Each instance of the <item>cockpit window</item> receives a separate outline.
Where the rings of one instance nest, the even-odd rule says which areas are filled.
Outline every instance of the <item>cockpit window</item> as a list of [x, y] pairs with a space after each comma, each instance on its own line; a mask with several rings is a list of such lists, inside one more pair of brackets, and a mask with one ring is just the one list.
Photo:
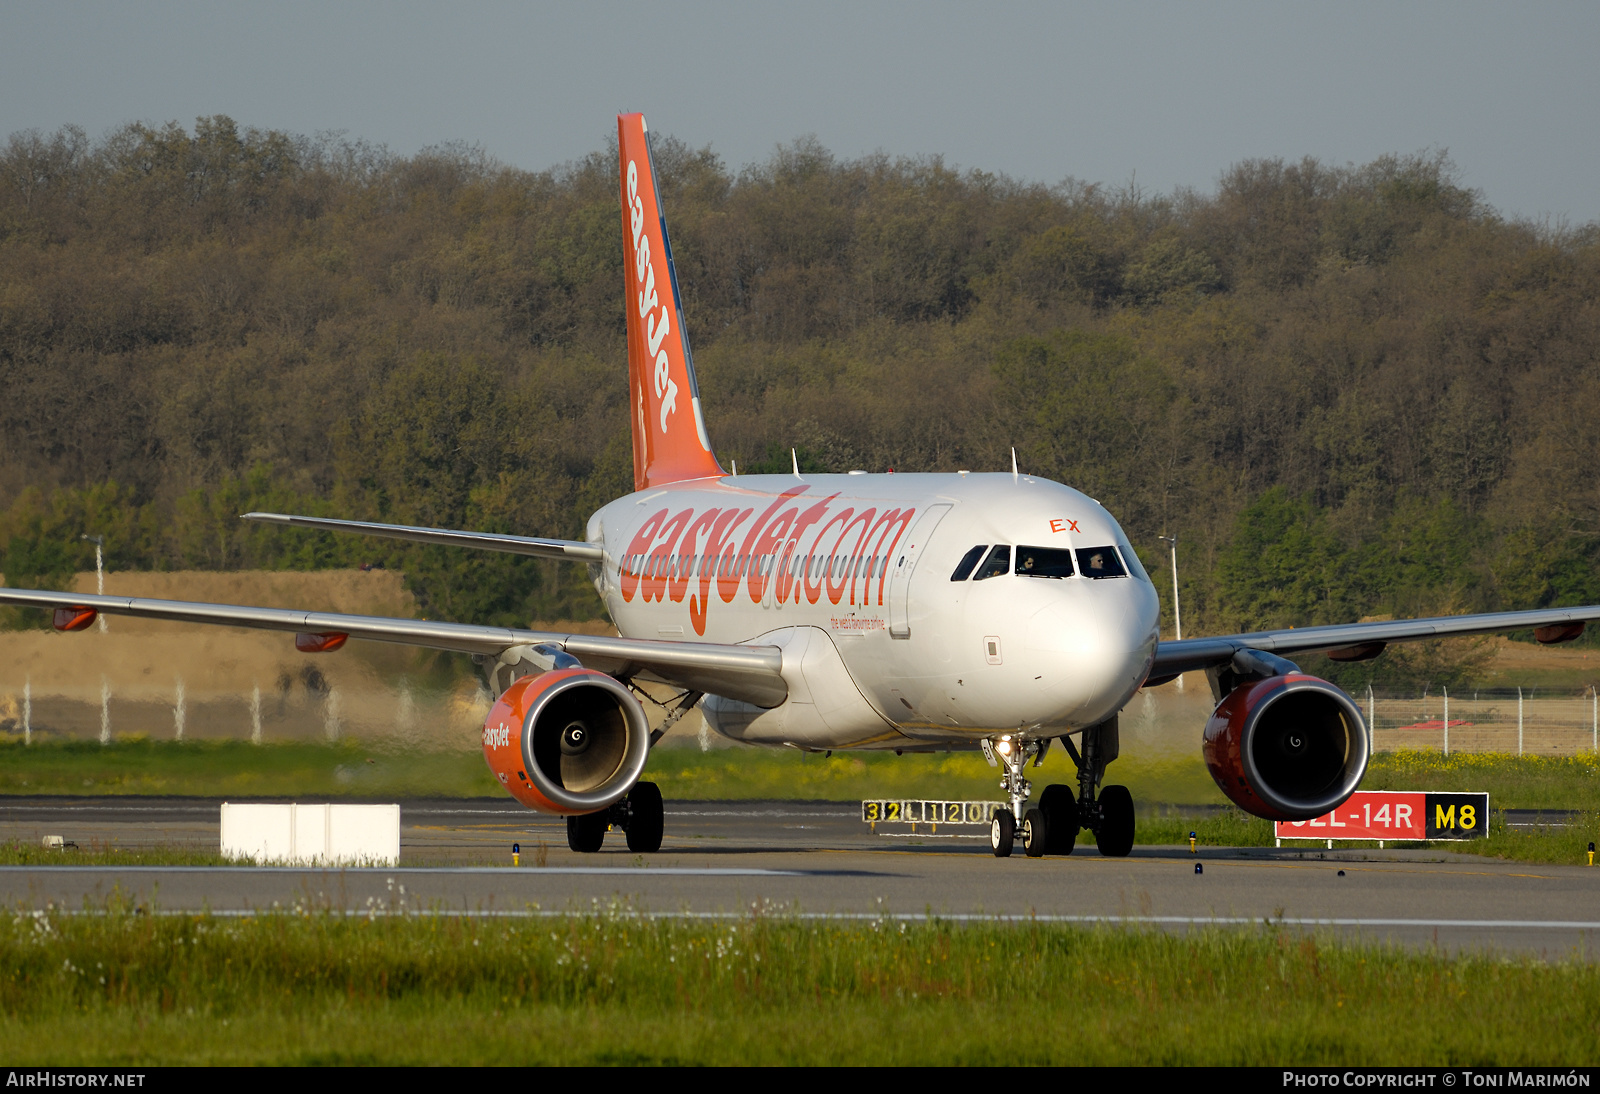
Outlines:
[[1076, 553], [1080, 571], [1084, 577], [1094, 578], [1127, 577], [1127, 572], [1113, 546], [1079, 548]]
[[1016, 552], [1015, 575], [1044, 578], [1064, 578], [1073, 576], [1074, 570], [1071, 550], [1026, 546], [1018, 546]]
[[1150, 578], [1136, 552], [1127, 541], [1122, 541], [1117, 545], [1121, 556], [1131, 574], [1136, 578], [1149, 582]]
[[1011, 549], [1009, 545], [996, 545], [991, 551], [975, 576], [972, 580], [981, 580], [1006, 574], [1010, 567]]
[[985, 543], [972, 547], [962, 558], [951, 576], [951, 582], [966, 581], [988, 547]]

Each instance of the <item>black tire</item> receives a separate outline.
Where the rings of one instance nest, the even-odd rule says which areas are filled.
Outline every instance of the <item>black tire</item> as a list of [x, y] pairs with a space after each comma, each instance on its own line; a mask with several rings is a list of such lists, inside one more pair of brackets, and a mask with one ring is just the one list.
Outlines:
[[1039, 808], [1045, 815], [1049, 840], [1048, 853], [1054, 855], [1069, 855], [1073, 853], [1080, 828], [1078, 807], [1072, 788], [1065, 784], [1051, 784], [1045, 788], [1040, 797]]
[[1101, 823], [1096, 835], [1098, 847], [1102, 855], [1112, 857], [1126, 857], [1130, 852], [1135, 838], [1135, 816], [1131, 795], [1126, 787], [1117, 785], [1103, 787], [1098, 798], [1101, 814]]
[[596, 813], [568, 816], [566, 820], [568, 842], [570, 850], [581, 853], [594, 853], [601, 849], [609, 823], [609, 808]]
[[640, 782], [635, 784], [628, 794], [630, 813], [625, 833], [628, 849], [636, 853], [653, 853], [659, 851], [664, 834], [664, 814], [662, 797], [657, 785], [649, 782]]
[[1014, 814], [1008, 809], [1001, 808], [995, 811], [991, 819], [991, 847], [995, 857], [1009, 857], [1012, 852], [1016, 826]]
[[1038, 807], [1026, 810], [1022, 826], [1022, 841], [1026, 856], [1036, 858], [1045, 856], [1049, 847], [1049, 823], [1044, 813]]

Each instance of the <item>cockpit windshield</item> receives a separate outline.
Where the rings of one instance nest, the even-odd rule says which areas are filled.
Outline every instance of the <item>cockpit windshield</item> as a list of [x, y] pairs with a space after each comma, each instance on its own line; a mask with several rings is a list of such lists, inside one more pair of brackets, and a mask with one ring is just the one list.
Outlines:
[[985, 544], [980, 544], [972, 548], [965, 554], [952, 574], [951, 578], [952, 582], [966, 581], [989, 546]]
[[1119, 577], [1127, 577], [1127, 572], [1114, 548], [1110, 546], [1078, 549], [1076, 553], [1080, 572], [1083, 576], [1093, 579]]
[[1136, 551], [1125, 539], [1118, 542], [1117, 547], [1123, 561], [1132, 576], [1148, 583], [1150, 579]]
[[1056, 549], [1028, 546], [1018, 546], [1016, 552], [1015, 575], [1042, 578], [1066, 578], [1074, 575], [1072, 552], [1067, 549]]
[[[951, 576], [953, 582], [982, 580], [1013, 573], [1017, 576], [1061, 579], [1077, 576], [1093, 579], [1129, 577], [1129, 570], [1116, 546], [1072, 549], [1021, 545], [1014, 548], [1015, 565], [1012, 567], [1013, 549], [1009, 544], [973, 546], [963, 557]], [[1143, 577], [1143, 570], [1134, 571]]]
[[974, 581], [985, 579], [1006, 574], [1010, 568], [1011, 549], [1009, 545], [996, 545], [991, 551], [974, 577]]

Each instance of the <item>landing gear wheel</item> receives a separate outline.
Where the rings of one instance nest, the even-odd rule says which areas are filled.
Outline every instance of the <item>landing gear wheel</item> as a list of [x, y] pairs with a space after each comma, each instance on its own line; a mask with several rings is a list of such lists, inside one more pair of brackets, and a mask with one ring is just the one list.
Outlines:
[[1009, 857], [1012, 853], [1016, 824], [1014, 814], [1008, 809], [1001, 808], [995, 811], [991, 820], [991, 846], [995, 857]]
[[629, 791], [628, 800], [630, 813], [625, 832], [628, 849], [636, 853], [653, 853], [659, 851], [663, 839], [664, 824], [662, 796], [656, 784], [640, 781]]
[[1022, 840], [1025, 852], [1028, 857], [1044, 857], [1049, 846], [1049, 823], [1040, 808], [1031, 808], [1025, 812], [1022, 827]]
[[566, 817], [568, 843], [571, 850], [581, 853], [592, 853], [600, 851], [609, 823], [609, 810], [602, 810], [596, 813], [581, 815], [574, 815]]
[[1135, 820], [1133, 804], [1130, 792], [1125, 786], [1113, 785], [1102, 788], [1098, 798], [1101, 815], [1100, 827], [1096, 833], [1097, 843], [1101, 854], [1110, 857], [1123, 857], [1128, 855], [1133, 845], [1135, 830]]
[[1047, 853], [1055, 855], [1069, 855], [1073, 853], [1080, 826], [1077, 804], [1071, 787], [1065, 784], [1051, 784], [1045, 788], [1041, 795], [1038, 808], [1045, 815], [1048, 834]]

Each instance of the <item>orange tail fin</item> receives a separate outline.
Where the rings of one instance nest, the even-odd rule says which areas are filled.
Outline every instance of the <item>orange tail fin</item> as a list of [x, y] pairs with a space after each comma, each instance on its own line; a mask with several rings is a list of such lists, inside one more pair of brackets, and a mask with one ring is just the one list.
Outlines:
[[712, 453], [703, 420], [689, 343], [682, 316], [680, 294], [655, 178], [645, 122], [641, 114], [618, 115], [622, 211], [625, 252], [626, 311], [635, 478], [636, 491], [666, 483], [725, 474]]

